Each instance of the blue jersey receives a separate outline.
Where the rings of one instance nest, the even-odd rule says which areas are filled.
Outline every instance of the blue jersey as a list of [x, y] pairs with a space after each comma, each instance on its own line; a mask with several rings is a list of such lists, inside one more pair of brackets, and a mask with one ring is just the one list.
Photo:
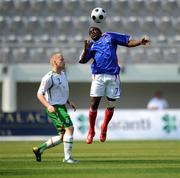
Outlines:
[[116, 55], [117, 47], [118, 45], [125, 46], [127, 47], [130, 36], [128, 35], [112, 32], [105, 32], [100, 39], [94, 42], [91, 42], [89, 46], [88, 52], [86, 56], [86, 60], [88, 61], [92, 58], [94, 59], [93, 63], [91, 65], [92, 74], [106, 74], [115, 75], [119, 74], [120, 70], [120, 66], [118, 64], [117, 53]]

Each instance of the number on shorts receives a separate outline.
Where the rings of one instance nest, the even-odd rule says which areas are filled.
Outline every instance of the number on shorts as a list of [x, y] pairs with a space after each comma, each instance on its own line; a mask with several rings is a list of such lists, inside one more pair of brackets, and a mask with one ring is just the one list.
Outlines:
[[119, 94], [118, 93], [119, 88], [115, 88], [115, 95]]

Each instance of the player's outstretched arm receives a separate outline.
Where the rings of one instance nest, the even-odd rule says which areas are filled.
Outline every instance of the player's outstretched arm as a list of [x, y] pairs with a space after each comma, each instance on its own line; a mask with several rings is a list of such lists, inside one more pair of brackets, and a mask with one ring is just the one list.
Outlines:
[[128, 42], [128, 47], [134, 47], [142, 45], [146, 45], [146, 44], [150, 43], [150, 38], [148, 36], [145, 36], [141, 37], [141, 38], [137, 40], [134, 39], [130, 39]]

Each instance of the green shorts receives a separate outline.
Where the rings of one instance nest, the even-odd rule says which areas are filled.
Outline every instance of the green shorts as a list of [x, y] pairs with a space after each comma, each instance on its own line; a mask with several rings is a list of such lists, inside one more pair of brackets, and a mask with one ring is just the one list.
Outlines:
[[69, 115], [67, 112], [67, 109], [65, 105], [54, 105], [54, 106], [56, 109], [56, 113], [50, 113], [46, 108], [46, 111], [48, 115], [48, 116], [51, 120], [54, 126], [55, 126], [58, 133], [58, 134], [63, 133], [65, 128], [67, 128], [71, 126], [73, 126], [73, 124]]

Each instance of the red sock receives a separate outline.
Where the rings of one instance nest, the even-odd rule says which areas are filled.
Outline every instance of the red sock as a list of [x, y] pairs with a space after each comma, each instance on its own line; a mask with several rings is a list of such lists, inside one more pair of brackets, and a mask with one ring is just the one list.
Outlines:
[[94, 133], [95, 131], [95, 124], [97, 113], [97, 111], [93, 111], [90, 107], [89, 112], [89, 126], [90, 124], [89, 132]]
[[108, 124], [109, 122], [112, 118], [114, 111], [114, 109], [112, 110], [113, 109], [109, 110], [111, 109], [106, 109], [105, 111], [105, 115], [103, 124], [101, 130], [102, 132], [106, 132], [107, 130]]

